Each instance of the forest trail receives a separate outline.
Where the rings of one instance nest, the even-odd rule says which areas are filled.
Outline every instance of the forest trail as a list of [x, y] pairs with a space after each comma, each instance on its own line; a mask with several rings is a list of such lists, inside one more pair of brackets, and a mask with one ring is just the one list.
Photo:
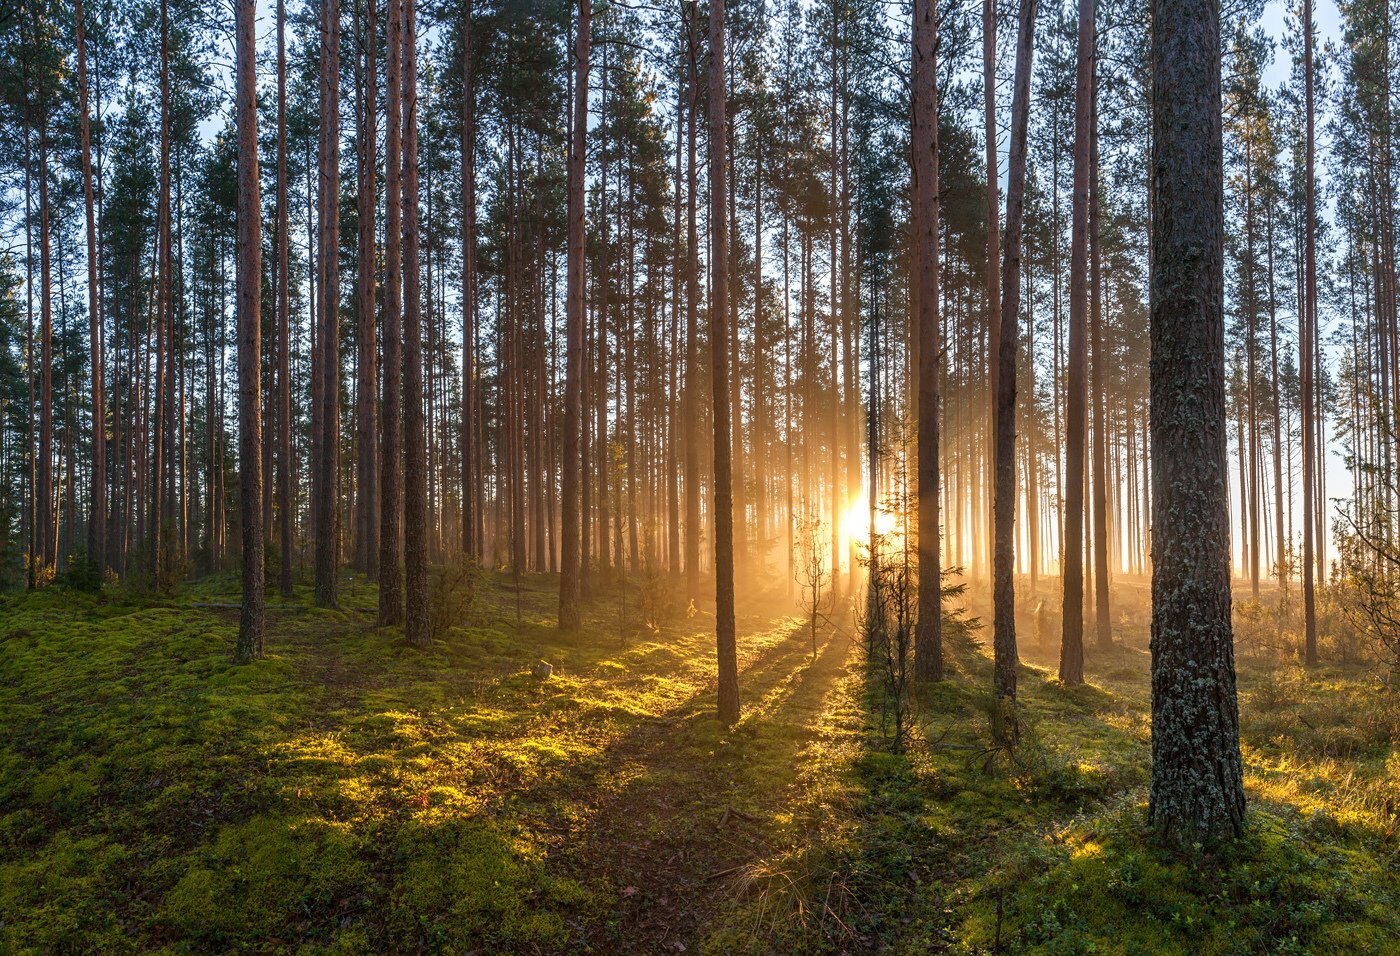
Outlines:
[[[848, 628], [819, 627], [817, 654], [813, 657], [809, 631], [802, 621], [769, 609], [740, 617], [740, 659], [744, 709], [739, 724], [717, 741], [703, 723], [713, 709], [711, 686], [674, 712], [647, 722], [612, 749], [602, 773], [626, 783], [619, 787], [600, 787], [585, 824], [560, 854], [582, 882], [621, 880], [607, 930], [638, 952], [687, 952], [713, 928], [714, 916], [757, 892], [808, 821], [793, 812], [834, 781], [813, 779], [832, 772], [832, 763], [817, 752], [856, 747], [861, 725], [855, 710], [854, 645]], [[710, 746], [710, 754], [698, 755], [696, 746]]]

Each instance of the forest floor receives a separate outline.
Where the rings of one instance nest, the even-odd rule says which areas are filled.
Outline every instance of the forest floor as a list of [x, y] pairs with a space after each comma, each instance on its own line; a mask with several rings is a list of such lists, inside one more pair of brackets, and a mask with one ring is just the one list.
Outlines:
[[1059, 685], [1043, 619], [1022, 621], [1022, 743], [1013, 753], [993, 745], [985, 631], [950, 627], [950, 677], [915, 702], [915, 731], [904, 753], [891, 751], [850, 624], [823, 626], [815, 644], [786, 599], [740, 601], [741, 723], [725, 731], [714, 718], [713, 615], [678, 611], [657, 628], [639, 627], [615, 588], [595, 593], [578, 635], [554, 629], [555, 578], [483, 577], [471, 610], [426, 652], [406, 647], [399, 630], [374, 628], [374, 588], [347, 584], [339, 612], [273, 599], [266, 659], [231, 665], [237, 610], [234, 577], [207, 578], [160, 600], [113, 588], [96, 595], [55, 588], [0, 598], [0, 952], [238, 950], [324, 952], [681, 952], [1400, 953], [1400, 697], [1362, 665], [1329, 665], [1309, 673], [1275, 658], [1241, 659], [1241, 705], [1250, 808], [1248, 835], [1226, 849], [1176, 855], [1150, 847], [1143, 832], [1151, 745], [1145, 610], [1121, 615], [1112, 650], [1089, 649], [1086, 686]]

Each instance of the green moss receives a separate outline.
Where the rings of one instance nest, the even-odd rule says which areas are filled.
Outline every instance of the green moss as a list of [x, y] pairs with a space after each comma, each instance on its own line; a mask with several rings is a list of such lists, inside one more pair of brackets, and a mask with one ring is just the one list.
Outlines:
[[[1396, 840], [1400, 785], [1393, 716], [1360, 671], [1337, 666], [1314, 674], [1242, 663], [1241, 686], [1251, 818], [1246, 840], [1204, 861], [1163, 854], [1141, 832], [1149, 762], [1147, 658], [1140, 644], [1090, 654], [1090, 684], [1067, 688], [1050, 678], [1054, 661], [1032, 659], [1021, 669], [1020, 747], [993, 746], [988, 655], [967, 631], [950, 632], [951, 677], [920, 697], [916, 738], [904, 754], [885, 748], [865, 694], [865, 676], [844, 637], [823, 641], [817, 662], [785, 610], [746, 618], [740, 641], [744, 719], [728, 729], [714, 719], [712, 621], [687, 617], [619, 642], [616, 603], [594, 606], [578, 635], [553, 630], [554, 581], [526, 576], [517, 627], [514, 584], [487, 576], [470, 619], [425, 652], [406, 647], [399, 631], [372, 629], [373, 588], [347, 588], [341, 612], [275, 612], [264, 660], [234, 667], [235, 612], [190, 605], [232, 603], [238, 581], [220, 574], [159, 600], [116, 590], [8, 595], [0, 602], [0, 952], [298, 949], [325, 953], [613, 950], [657, 942], [635, 934], [641, 907], [664, 905], [687, 924], [676, 935], [709, 951], [1018, 951], [1052, 953], [1385, 952], [1400, 935]], [[650, 877], [687, 867], [688, 889], [661, 905]], [[548, 682], [530, 673], [541, 658], [556, 666]]]

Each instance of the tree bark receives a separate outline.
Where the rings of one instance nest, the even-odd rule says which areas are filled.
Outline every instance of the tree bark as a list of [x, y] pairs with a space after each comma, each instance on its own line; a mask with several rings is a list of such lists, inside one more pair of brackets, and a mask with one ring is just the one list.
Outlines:
[[1153, 0], [1151, 367], [1152, 512], [1160, 517], [1153, 535], [1152, 629], [1153, 759], [1149, 819], [1160, 840], [1180, 846], [1236, 835], [1243, 828], [1244, 804], [1231, 624], [1230, 535], [1224, 359], [1223, 238], [1224, 233], [1219, 14], [1218, 0]]
[[711, 0], [710, 8], [709, 145], [711, 255], [710, 300], [713, 424], [715, 448], [714, 481], [714, 511], [716, 595], [716, 629], [718, 668], [718, 711], [721, 722], [729, 726], [738, 721], [740, 710], [734, 604], [734, 571], [729, 392], [728, 387], [729, 253], [726, 158], [725, 0]]
[[563, 630], [576, 630], [581, 624], [581, 581], [580, 526], [582, 515], [580, 435], [584, 410], [582, 380], [585, 295], [585, 241], [584, 200], [591, 17], [591, 0], [579, 0], [575, 47], [574, 116], [570, 132], [567, 193], [568, 238], [567, 263], [565, 409], [562, 484], [561, 574], [558, 625]]
[[400, 434], [402, 415], [402, 330], [401, 326], [402, 290], [402, 171], [401, 167], [402, 9], [400, 0], [387, 0], [386, 73], [386, 194], [384, 311], [383, 328], [383, 369], [381, 427], [380, 585], [379, 590], [378, 622], [381, 627], [402, 624], [404, 615], [400, 549], [402, 502], [402, 456]]
[[1062, 643], [1059, 677], [1066, 685], [1083, 683], [1084, 536], [1088, 327], [1089, 323], [1088, 270], [1088, 220], [1093, 109], [1092, 69], [1095, 41], [1095, 0], [1078, 0], [1079, 17], [1075, 117], [1075, 156], [1073, 176], [1070, 300], [1066, 426], [1066, 477], [1064, 493], [1064, 545], [1061, 557], [1064, 587], [1062, 611]]
[[339, 402], [340, 378], [339, 327], [340, 281], [339, 255], [340, 235], [340, 123], [339, 82], [340, 15], [339, 0], [322, 0], [320, 31], [320, 211], [319, 233], [322, 283], [319, 316], [320, 324], [316, 352], [321, 370], [319, 402], [321, 409], [319, 458], [313, 471], [313, 498], [316, 510], [314, 579], [316, 606], [332, 608], [338, 605], [337, 587], [339, 524]]
[[86, 224], [89, 331], [91, 374], [92, 458], [90, 507], [87, 540], [88, 559], [100, 570], [106, 568], [106, 454], [102, 318], [98, 281], [97, 231], [95, 219], [88, 95], [86, 42], [83, 0], [75, 0], [75, 17], [82, 173]]
[[1312, 0], [1303, 0], [1304, 70], [1306, 142], [1305, 146], [1304, 275], [1305, 301], [1299, 319], [1301, 389], [1303, 528], [1302, 562], [1304, 619], [1304, 660], [1307, 667], [1314, 667], [1318, 664], [1314, 580], [1315, 523], [1316, 485], [1314, 391], [1314, 351], [1316, 347], [1317, 288], [1316, 283], [1316, 248], [1315, 125]]
[[994, 683], [997, 696], [1015, 700], [1017, 678], [1017, 649], [1015, 623], [1014, 551], [1017, 482], [1015, 470], [1015, 446], [1020, 298], [1029, 106], [1036, 0], [1020, 0], [1010, 135], [1006, 224], [997, 357], [997, 418], [995, 434], [994, 573]]
[[922, 681], [939, 680], [943, 677], [939, 496], [940, 473], [939, 460], [939, 370], [941, 363], [939, 336], [939, 245], [937, 38], [937, 14], [934, 0], [915, 0], [913, 20], [912, 215], [914, 261], [912, 278], [917, 346], [917, 403], [918, 613], [915, 637], [915, 678]]
[[462, 511], [461, 544], [463, 553], [473, 559], [478, 558], [475, 533], [476, 515], [477, 456], [474, 424], [476, 417], [474, 380], [475, 370], [474, 332], [476, 320], [475, 310], [476, 232], [475, 151], [476, 131], [472, 17], [472, 0], [464, 0], [461, 13], [462, 37], [462, 73], [463, 93], [461, 123], [462, 207], [463, 228], [462, 301], [462, 411], [461, 434], [461, 497]]
[[378, 471], [376, 455], [376, 281], [377, 253], [375, 240], [377, 135], [376, 0], [368, 0], [363, 33], [363, 81], [359, 92], [360, 102], [358, 209], [359, 224], [358, 253], [357, 415], [356, 566], [372, 580], [378, 578]]
[[238, 142], [237, 305], [239, 375], [239, 482], [242, 553], [242, 602], [235, 660], [241, 664], [249, 661], [263, 652], [265, 581], [262, 511], [261, 412], [261, 213], [257, 149], [255, 0], [236, 0], [236, 114]]
[[295, 510], [293, 494], [293, 454], [291, 417], [290, 340], [290, 285], [289, 262], [290, 218], [287, 165], [285, 1], [277, 0], [277, 200], [278, 220], [276, 242], [279, 281], [277, 292], [278, 377], [277, 416], [278, 439], [279, 557], [279, 590], [284, 600], [293, 597], [292, 569], [293, 529]]
[[416, 0], [403, 0], [403, 137], [403, 296], [404, 508], [405, 634], [410, 645], [426, 646], [430, 641], [427, 601], [427, 524], [426, 449], [424, 429], [422, 332], [420, 317], [420, 272], [419, 249], [416, 20]]

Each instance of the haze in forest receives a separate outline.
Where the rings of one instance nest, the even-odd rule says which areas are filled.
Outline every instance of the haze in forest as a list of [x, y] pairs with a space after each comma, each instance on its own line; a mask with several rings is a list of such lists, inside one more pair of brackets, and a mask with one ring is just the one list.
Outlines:
[[0, 751], [0, 946], [18, 951], [297, 948], [345, 951], [900, 951], [1391, 952], [1399, 936], [1400, 714], [1400, 331], [1393, 103], [1395, 17], [1388, 0], [984, 0], [980, 3], [742, 0], [651, 4], [578, 0], [236, 0], [225, 9], [186, 0], [20, 0], [0, 23], [0, 427], [0, 719], [14, 741]]

